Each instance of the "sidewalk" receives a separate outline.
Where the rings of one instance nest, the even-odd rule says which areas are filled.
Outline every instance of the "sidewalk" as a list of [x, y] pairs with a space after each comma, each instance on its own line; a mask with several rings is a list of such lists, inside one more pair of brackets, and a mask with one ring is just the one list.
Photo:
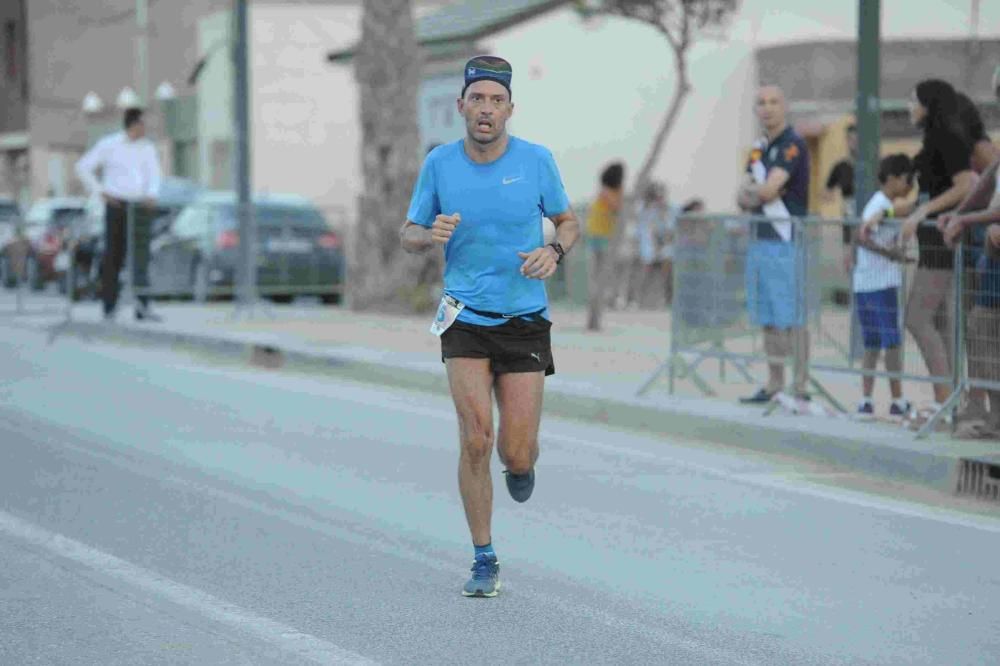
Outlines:
[[[590, 334], [584, 330], [585, 312], [557, 307], [554, 311], [553, 343], [557, 373], [546, 382], [546, 414], [595, 421], [608, 425], [809, 459], [862, 473], [954, 492], [965, 460], [981, 462], [990, 470], [1000, 466], [1000, 442], [957, 441], [942, 433], [918, 442], [912, 432], [882, 424], [860, 423], [848, 419], [774, 414], [765, 417], [761, 408], [740, 406], [735, 398], [755, 389], [729, 368], [726, 383], [719, 382], [717, 361], [702, 367], [706, 377], [718, 391], [718, 397], [705, 399], [691, 383], [677, 382], [677, 395], [669, 396], [665, 376], [642, 398], [635, 392], [667, 356], [670, 324], [668, 312], [609, 312], [605, 331]], [[158, 324], [139, 323], [120, 313], [118, 323], [105, 324], [95, 303], [77, 304], [68, 323], [57, 306], [34, 303], [18, 315], [6, 298], [0, 298], [0, 322], [49, 331], [56, 341], [61, 334], [196, 349], [242, 359], [280, 356], [285, 364], [346, 378], [445, 393], [447, 386], [437, 338], [428, 333], [429, 319], [350, 312], [337, 308], [263, 305], [237, 317], [233, 305], [160, 304], [157, 310], [166, 320]], [[856, 390], [856, 378], [834, 374], [820, 378], [829, 389], [847, 402]]]

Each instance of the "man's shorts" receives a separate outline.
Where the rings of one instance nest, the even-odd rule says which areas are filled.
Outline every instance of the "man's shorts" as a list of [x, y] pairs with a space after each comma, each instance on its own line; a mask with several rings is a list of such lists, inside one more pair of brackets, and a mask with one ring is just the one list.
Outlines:
[[894, 287], [870, 292], [857, 292], [854, 296], [861, 328], [865, 350], [878, 350], [899, 347], [902, 341], [899, 324], [898, 289]]
[[547, 376], [555, 373], [550, 341], [551, 322], [536, 314], [535, 319], [512, 318], [497, 326], [482, 326], [456, 321], [441, 335], [442, 361], [451, 358], [466, 358], [489, 359], [493, 375], [510, 373], [543, 372]]
[[1000, 308], [989, 308], [977, 305], [969, 313], [967, 323], [968, 373], [970, 379], [993, 382], [1000, 382], [1000, 354], [997, 350], [1000, 345]]
[[774, 240], [759, 240], [751, 243], [748, 249], [746, 268], [746, 285], [747, 307], [750, 320], [754, 325], [782, 329], [797, 328], [805, 325], [805, 306], [799, 302], [805, 296], [800, 294], [796, 257], [797, 248], [793, 243]]

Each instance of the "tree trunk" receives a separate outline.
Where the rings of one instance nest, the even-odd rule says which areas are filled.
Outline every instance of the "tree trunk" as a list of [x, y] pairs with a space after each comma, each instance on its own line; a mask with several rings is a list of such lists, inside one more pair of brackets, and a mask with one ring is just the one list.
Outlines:
[[669, 107], [659, 126], [649, 151], [635, 179], [632, 191], [624, 199], [601, 272], [596, 284], [599, 294], [595, 297], [591, 297], [586, 330], [595, 331], [601, 330], [603, 314], [606, 303], [620, 286], [621, 277], [616, 269], [625, 237], [625, 231], [627, 224], [651, 179], [652, 171], [660, 156], [685, 100], [691, 89], [687, 71], [686, 54], [683, 50], [675, 50], [675, 69], [678, 79]]
[[356, 77], [360, 91], [360, 115], [362, 130], [361, 163], [363, 191], [359, 198], [357, 219], [351, 236], [348, 270], [348, 296], [352, 310], [381, 309], [423, 311], [433, 307], [432, 286], [420, 277], [431, 275], [436, 282], [440, 275], [440, 251], [421, 256], [409, 255], [401, 250], [398, 232], [405, 218], [411, 192], [420, 167], [419, 131], [417, 121], [417, 102], [421, 71], [420, 57], [410, 0], [380, 0], [363, 3], [362, 34], [356, 58]]

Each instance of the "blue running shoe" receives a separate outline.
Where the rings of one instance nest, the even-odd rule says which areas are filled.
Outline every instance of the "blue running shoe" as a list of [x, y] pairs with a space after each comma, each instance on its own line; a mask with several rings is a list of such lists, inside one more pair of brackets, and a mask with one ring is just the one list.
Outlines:
[[472, 575], [470, 579], [463, 587], [462, 594], [467, 597], [482, 597], [491, 598], [497, 596], [500, 589], [499, 574], [499, 565], [496, 555], [481, 554], [476, 556], [471, 569]]
[[778, 392], [768, 392], [765, 388], [761, 388], [752, 396], [740, 398], [740, 402], [743, 404], [765, 404], [770, 403], [777, 393]]
[[533, 468], [526, 474], [521, 475], [515, 474], [505, 470], [506, 484], [511, 497], [517, 502], [522, 503], [528, 500], [532, 494], [535, 483], [535, 473]]

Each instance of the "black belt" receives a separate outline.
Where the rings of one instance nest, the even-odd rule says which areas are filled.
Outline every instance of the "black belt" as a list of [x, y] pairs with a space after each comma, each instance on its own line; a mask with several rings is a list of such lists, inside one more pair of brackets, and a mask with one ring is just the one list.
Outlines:
[[489, 318], [498, 319], [502, 319], [525, 318], [534, 321], [542, 319], [541, 314], [544, 310], [544, 308], [533, 312], [517, 315], [505, 314], [494, 312], [479, 310], [466, 305], [464, 309], [465, 309], [475, 314]]

